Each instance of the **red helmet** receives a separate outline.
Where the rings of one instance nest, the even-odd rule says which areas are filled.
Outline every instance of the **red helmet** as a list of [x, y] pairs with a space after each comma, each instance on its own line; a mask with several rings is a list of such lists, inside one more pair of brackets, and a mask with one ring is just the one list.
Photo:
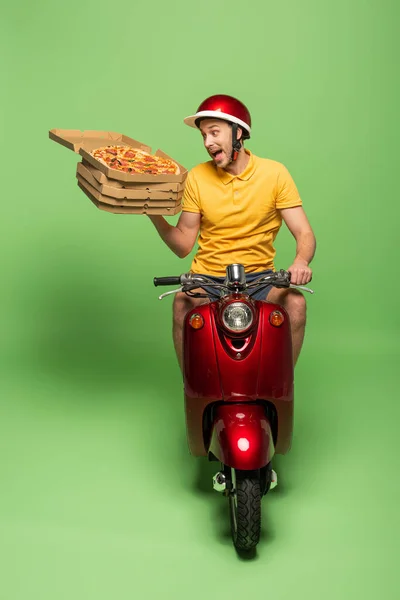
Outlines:
[[250, 138], [251, 128], [251, 116], [246, 106], [237, 99], [231, 96], [221, 94], [211, 96], [202, 102], [198, 108], [196, 114], [185, 118], [184, 122], [191, 127], [198, 128], [200, 120], [204, 118], [216, 118], [235, 123], [243, 129], [243, 139]]

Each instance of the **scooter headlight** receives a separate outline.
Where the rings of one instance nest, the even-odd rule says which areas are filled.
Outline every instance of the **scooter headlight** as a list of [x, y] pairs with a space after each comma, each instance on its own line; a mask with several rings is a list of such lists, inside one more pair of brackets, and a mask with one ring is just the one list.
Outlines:
[[228, 305], [222, 312], [222, 320], [224, 325], [228, 330], [239, 333], [248, 329], [251, 325], [253, 321], [253, 315], [252, 311], [247, 304], [240, 302], [235, 302]]

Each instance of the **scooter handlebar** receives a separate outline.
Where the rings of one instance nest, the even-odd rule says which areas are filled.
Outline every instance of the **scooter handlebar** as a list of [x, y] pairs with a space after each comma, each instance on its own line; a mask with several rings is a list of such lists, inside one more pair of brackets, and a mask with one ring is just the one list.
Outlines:
[[[195, 286], [204, 288], [205, 285], [228, 289], [230, 287], [225, 284], [216, 284], [205, 276], [189, 273], [178, 276], [162, 277], [155, 277], [153, 280], [154, 286], [170, 286], [175, 285], [182, 286], [178, 289], [162, 294], [161, 298], [180, 291], [187, 291], [184, 287], [193, 290]], [[254, 294], [256, 289], [270, 285], [279, 288], [295, 288], [312, 293], [312, 290], [303, 286], [294, 285], [290, 283], [291, 278], [291, 274], [283, 270], [280, 270], [255, 280], [247, 285], [246, 289], [250, 291], [250, 295]]]
[[179, 276], [173, 276], [169, 277], [157, 277], [153, 278], [154, 286], [160, 286], [179, 285], [181, 282], [181, 277]]

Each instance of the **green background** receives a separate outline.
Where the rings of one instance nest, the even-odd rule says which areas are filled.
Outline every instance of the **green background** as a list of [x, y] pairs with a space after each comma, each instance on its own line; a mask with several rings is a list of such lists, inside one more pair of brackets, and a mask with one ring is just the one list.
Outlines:
[[[2, 71], [1, 102], [2, 164], [0, 338], [1, 399], [0, 430], [0, 600], [64, 599], [248, 597], [397, 599], [399, 542], [398, 421], [399, 319], [397, 289], [398, 170], [397, 9], [389, 0], [251, 2], [114, 2], [72, 0], [68, 2], [14, 2], [2, 7], [0, 34]], [[263, 537], [253, 561], [238, 558], [230, 543], [226, 500], [211, 490], [212, 466], [190, 456], [186, 447], [181, 382], [171, 340], [171, 298], [159, 303], [152, 277], [182, 273], [190, 267], [190, 257], [180, 261], [164, 245], [146, 216], [116, 216], [97, 210], [76, 186], [77, 155], [47, 139], [49, 128], [95, 129], [119, 131], [167, 152], [189, 168], [207, 158], [198, 133], [182, 124], [203, 99], [214, 92], [237, 95], [251, 108], [254, 134], [248, 146], [254, 153], [284, 162], [297, 184], [318, 241], [305, 345], [296, 371], [296, 423], [292, 452], [276, 461], [280, 484], [264, 501]], [[294, 255], [294, 241], [284, 228], [278, 238], [277, 268], [287, 268]]]

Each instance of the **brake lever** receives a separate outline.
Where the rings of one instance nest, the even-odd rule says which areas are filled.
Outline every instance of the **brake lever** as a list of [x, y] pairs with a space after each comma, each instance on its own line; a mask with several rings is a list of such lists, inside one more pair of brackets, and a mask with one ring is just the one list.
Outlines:
[[173, 294], [184, 291], [183, 290], [183, 289], [181, 286], [180, 288], [166, 292], [159, 296], [158, 299], [161, 300], [166, 297]]
[[290, 284], [290, 288], [293, 288], [308, 292], [312, 294], [315, 292], [311, 289], [301, 285]]

